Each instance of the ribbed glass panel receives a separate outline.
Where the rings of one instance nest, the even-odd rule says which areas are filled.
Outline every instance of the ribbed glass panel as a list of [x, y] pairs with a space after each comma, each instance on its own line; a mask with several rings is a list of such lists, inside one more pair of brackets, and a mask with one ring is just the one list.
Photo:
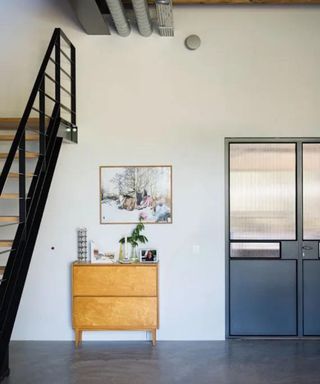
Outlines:
[[307, 240], [316, 240], [320, 239], [320, 144], [316, 143], [305, 143], [303, 146], [303, 238]]
[[233, 258], [280, 258], [280, 243], [264, 243], [259, 242], [255, 243], [230, 243], [230, 257]]
[[294, 143], [232, 143], [230, 147], [230, 238], [236, 240], [294, 240], [296, 236], [296, 148]]

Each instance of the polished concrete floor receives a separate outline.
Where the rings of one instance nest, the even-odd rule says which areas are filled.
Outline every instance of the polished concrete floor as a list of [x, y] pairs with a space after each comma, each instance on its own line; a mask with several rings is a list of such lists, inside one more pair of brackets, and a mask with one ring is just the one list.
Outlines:
[[320, 384], [320, 341], [271, 340], [267, 341], [255, 340], [249, 341], [233, 340], [231, 341], [199, 342], [159, 342], [155, 348], [146, 342], [85, 342], [77, 351], [71, 342], [12, 342], [10, 350], [10, 377], [4, 380], [4, 384], [107, 384], [253, 384]]

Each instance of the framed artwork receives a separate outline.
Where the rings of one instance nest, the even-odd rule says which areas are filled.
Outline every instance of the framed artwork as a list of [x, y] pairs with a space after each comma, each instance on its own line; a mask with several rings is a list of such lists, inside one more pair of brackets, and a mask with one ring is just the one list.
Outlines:
[[162, 224], [172, 223], [172, 166], [100, 166], [100, 224], [113, 224], [136, 223], [140, 221], [145, 223]]

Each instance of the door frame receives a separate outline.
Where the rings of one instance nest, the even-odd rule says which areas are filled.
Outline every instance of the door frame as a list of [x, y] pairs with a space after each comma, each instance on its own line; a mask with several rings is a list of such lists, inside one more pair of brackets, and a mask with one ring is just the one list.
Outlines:
[[[224, 193], [225, 197], [225, 337], [228, 339], [245, 339], [260, 338], [265, 339], [276, 338], [273, 336], [239, 336], [231, 335], [230, 330], [230, 202], [229, 177], [230, 173], [229, 154], [230, 143], [296, 143], [296, 239], [300, 253], [302, 247], [303, 237], [303, 187], [302, 178], [303, 174], [302, 153], [302, 143], [320, 143], [320, 137], [256, 137], [226, 137], [224, 146], [225, 154], [225, 189]], [[297, 261], [297, 336], [275, 336], [280, 339], [315, 338], [319, 339], [320, 337], [304, 336], [303, 333], [303, 282], [302, 269], [303, 261], [300, 256]]]

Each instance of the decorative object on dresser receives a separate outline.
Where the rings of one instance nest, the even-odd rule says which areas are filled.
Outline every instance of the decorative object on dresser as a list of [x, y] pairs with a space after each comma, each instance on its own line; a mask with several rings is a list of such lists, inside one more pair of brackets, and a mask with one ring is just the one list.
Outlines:
[[172, 166], [100, 166], [100, 224], [136, 223], [140, 221], [147, 223], [172, 223]]
[[93, 258], [91, 259], [91, 263], [96, 264], [107, 264], [114, 263], [115, 261], [115, 253], [113, 252], [104, 252], [106, 253], [102, 253], [94, 254]]
[[99, 251], [94, 241], [92, 240], [90, 240], [89, 245], [90, 255], [90, 259], [89, 261], [93, 262], [93, 261], [97, 255], [98, 255]]
[[[139, 243], [145, 244], [148, 240], [146, 236], [142, 235], [141, 233], [145, 228], [144, 224], [140, 221], [137, 225], [132, 232], [131, 236], [127, 237], [124, 237], [119, 240], [120, 246], [119, 262], [130, 262], [134, 263], [139, 261], [137, 250]], [[131, 253], [130, 258], [129, 260], [128, 253], [128, 242], [131, 246]], [[123, 245], [124, 247], [124, 258], [123, 255]]]
[[78, 260], [81, 261], [87, 261], [88, 254], [87, 237], [87, 228], [79, 228], [78, 231]]
[[157, 263], [159, 260], [157, 250], [153, 249], [140, 249], [140, 262], [143, 263]]
[[112, 251], [100, 252], [99, 249], [94, 241], [90, 241], [89, 246], [90, 244], [90, 262], [93, 263], [114, 263], [115, 261], [115, 252]]
[[73, 281], [72, 286], [72, 310], [73, 328], [75, 332], [75, 343], [77, 347], [81, 343], [83, 331], [95, 330], [142, 330], [151, 332], [153, 346], [156, 342], [156, 331], [159, 326], [158, 268], [159, 264], [99, 264], [73, 262], [72, 268]]

